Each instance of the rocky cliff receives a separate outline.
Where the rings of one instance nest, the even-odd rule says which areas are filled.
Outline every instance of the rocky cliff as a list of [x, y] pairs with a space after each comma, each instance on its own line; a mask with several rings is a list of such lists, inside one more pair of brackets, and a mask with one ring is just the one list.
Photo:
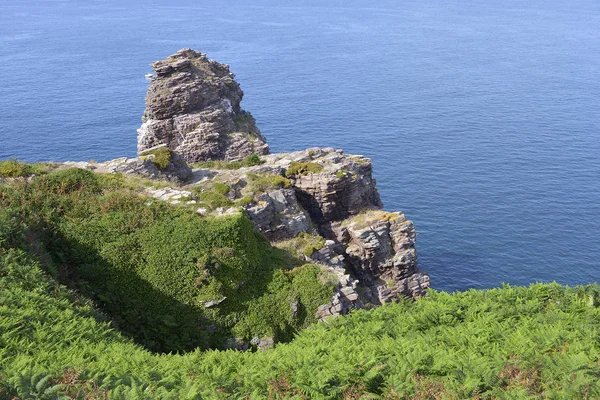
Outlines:
[[202, 53], [189, 49], [183, 49], [169, 57], [151, 64], [156, 74], [151, 80], [146, 98], [146, 108], [142, 120], [143, 124], [138, 130], [138, 150], [140, 154], [149, 149], [162, 144], [181, 154], [188, 162], [219, 159], [232, 160], [239, 160], [250, 154], [267, 154], [269, 150], [265, 140], [256, 126], [254, 118], [240, 107], [243, 93], [228, 66], [209, 59]]
[[[77, 163], [76, 166], [103, 172], [118, 172], [154, 179], [168, 179], [176, 184], [169, 187], [145, 188], [147, 195], [181, 206], [190, 207], [200, 214], [216, 216], [245, 212], [254, 224], [274, 245], [283, 249], [301, 262], [316, 263], [329, 270], [338, 281], [336, 293], [331, 302], [318, 308], [317, 315], [321, 318], [343, 314], [351, 309], [375, 306], [404, 297], [420, 298], [429, 286], [429, 277], [418, 268], [415, 244], [416, 234], [412, 223], [400, 212], [385, 212], [376, 187], [371, 160], [361, 155], [348, 155], [339, 149], [317, 147], [295, 152], [271, 154], [252, 117], [239, 106], [243, 94], [227, 66], [208, 59], [204, 54], [187, 48], [166, 59], [153, 64], [156, 74], [149, 86], [144, 122], [138, 133], [138, 146], [141, 156], [133, 159], [119, 159], [103, 163]], [[193, 172], [184, 160], [195, 162]]]

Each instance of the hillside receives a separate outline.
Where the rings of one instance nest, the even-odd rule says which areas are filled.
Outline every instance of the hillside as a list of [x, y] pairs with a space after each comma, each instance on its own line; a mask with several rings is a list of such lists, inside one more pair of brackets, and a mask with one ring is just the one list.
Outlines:
[[[61, 169], [33, 178], [0, 183], [0, 397], [55, 398], [61, 393], [76, 398], [274, 398], [357, 398], [366, 393], [387, 398], [521, 398], [542, 396], [554, 398], [595, 398], [600, 396], [600, 340], [600, 290], [595, 286], [564, 289], [556, 284], [449, 294], [433, 292], [416, 302], [409, 300], [315, 324], [314, 312], [318, 305], [329, 300], [334, 286], [326, 280], [326, 271], [314, 265], [294, 266], [284, 251], [272, 247], [243, 214], [218, 218], [202, 217], [188, 209], [149, 199], [135, 190], [140, 181], [75, 169]], [[259, 338], [271, 335], [284, 342], [295, 335], [294, 341], [261, 351], [201, 351], [202, 347], [236, 345], [226, 337]], [[165, 351], [190, 350], [179, 354], [159, 354]], [[239, 285], [242, 275], [252, 285]]]

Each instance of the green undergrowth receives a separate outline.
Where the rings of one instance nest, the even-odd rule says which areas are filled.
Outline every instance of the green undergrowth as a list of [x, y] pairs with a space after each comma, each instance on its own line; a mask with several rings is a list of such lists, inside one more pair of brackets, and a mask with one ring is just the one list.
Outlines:
[[174, 155], [173, 151], [167, 147], [162, 147], [152, 150], [146, 151], [140, 154], [141, 157], [146, 157], [151, 155], [153, 156], [151, 160], [155, 165], [158, 168], [162, 170], [166, 169], [171, 161]]
[[291, 177], [300, 175], [304, 175], [321, 172], [323, 170], [323, 166], [321, 164], [314, 162], [292, 162], [289, 167], [285, 172], [286, 177]]
[[[314, 324], [312, 310], [331, 297], [332, 284], [319, 266], [307, 265], [291, 269], [284, 266], [282, 251], [272, 248], [244, 216], [208, 220], [190, 211], [146, 198], [127, 188], [107, 188], [100, 177], [88, 171], [74, 169], [49, 173], [31, 180], [0, 183], [0, 398], [157, 399], [307, 399], [353, 399], [364, 398], [401, 399], [600, 399], [600, 288], [596, 285], [567, 289], [555, 283], [450, 293], [431, 291], [419, 301], [404, 301]], [[262, 351], [202, 350], [210, 346], [220, 347], [226, 337], [261, 338], [267, 336], [290, 342]], [[221, 301], [206, 309], [208, 301]]]
[[198, 162], [191, 164], [191, 168], [205, 168], [219, 170], [236, 170], [241, 168], [261, 165], [265, 162], [256, 154], [252, 154], [239, 161], [214, 160], [208, 161]]
[[[314, 325], [300, 333], [291, 343], [278, 345], [273, 349], [258, 352], [220, 351], [192, 351], [185, 354], [153, 354], [114, 329], [112, 323], [85, 298], [59, 284], [44, 272], [41, 263], [33, 255], [17, 249], [8, 249], [4, 238], [0, 262], [0, 398], [27, 398], [54, 399], [61, 395], [78, 398], [145, 399], [312, 398], [459, 399], [526, 398], [591, 399], [600, 397], [599, 337], [600, 333], [599, 290], [597, 286], [564, 288], [556, 284], [535, 284], [528, 288], [508, 287], [451, 294], [432, 291], [420, 301], [386, 305], [371, 311], [357, 311], [345, 317]], [[305, 280], [311, 281], [314, 269], [298, 269], [300, 297], [314, 298], [315, 294], [305, 288]], [[259, 304], [264, 309], [283, 299], [274, 298]], [[2, 222], [3, 233], [8, 229], [5, 218]]]
[[0, 161], [0, 178], [11, 178], [28, 177], [32, 175], [40, 175], [46, 173], [53, 168], [52, 163], [38, 163], [30, 164], [14, 159], [10, 159], [8, 160]]
[[[141, 195], [127, 186], [118, 188], [118, 181], [81, 169], [67, 169], [56, 171], [27, 182], [21, 181], [0, 185], [0, 249], [21, 249], [37, 259], [42, 267], [56, 280], [95, 302], [116, 328], [147, 348], [158, 352], [187, 351], [196, 348], [218, 348], [226, 345], [227, 339], [235, 337], [248, 342], [254, 337], [272, 337], [280, 341], [290, 340], [294, 334], [315, 321], [314, 313], [319, 304], [328, 303], [333, 293], [333, 287], [322, 283], [318, 277], [308, 281], [287, 266], [285, 253], [271, 246], [244, 214], [220, 218], [203, 218], [191, 210], [173, 206]], [[302, 295], [305, 284], [319, 296], [309, 299]], [[291, 303], [297, 303], [302, 313], [294, 312]], [[306, 266], [307, 270], [321, 271], [317, 266]], [[261, 308], [256, 304], [269, 304]], [[304, 284], [297, 283], [302, 277]]]

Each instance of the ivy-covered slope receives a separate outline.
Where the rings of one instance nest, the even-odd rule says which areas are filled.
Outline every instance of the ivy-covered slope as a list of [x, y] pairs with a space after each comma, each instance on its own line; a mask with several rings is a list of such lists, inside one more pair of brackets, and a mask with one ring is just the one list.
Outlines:
[[309, 265], [293, 269], [288, 267], [284, 252], [272, 247], [243, 214], [220, 218], [204, 218], [184, 207], [177, 207], [143, 196], [112, 175], [102, 175], [79, 169], [53, 171], [29, 181], [20, 180], [0, 185], [0, 240], [3, 248], [21, 249], [37, 257], [43, 268], [57, 280], [96, 302], [115, 327], [153, 351], [165, 352], [222, 347], [267, 337], [280, 341], [289, 340], [299, 330], [316, 320], [314, 314], [319, 305], [329, 302], [334, 288], [320, 267]]
[[[0, 183], [0, 398], [105, 398], [118, 399], [275, 398], [377, 398], [400, 399], [526, 398], [591, 399], [600, 397], [600, 288], [593, 286], [566, 289], [555, 283], [450, 294], [431, 291], [424, 299], [388, 305], [315, 324], [297, 334], [294, 340], [264, 351], [200, 350], [170, 354], [160, 353], [169, 348], [186, 349], [198, 339], [203, 346], [219, 344], [219, 333], [209, 333], [206, 323], [214, 324], [220, 332], [249, 336], [272, 333], [284, 337], [311, 323], [309, 309], [331, 294], [318, 268], [310, 266], [290, 270], [284, 264], [285, 257], [258, 236], [243, 217], [230, 217], [216, 222], [158, 202], [154, 203], [99, 176], [78, 169], [41, 176], [30, 182]], [[257, 279], [255, 291], [238, 282], [242, 270], [246, 280]], [[208, 309], [204, 302], [217, 294], [228, 298]], [[303, 305], [294, 312], [290, 300]]]

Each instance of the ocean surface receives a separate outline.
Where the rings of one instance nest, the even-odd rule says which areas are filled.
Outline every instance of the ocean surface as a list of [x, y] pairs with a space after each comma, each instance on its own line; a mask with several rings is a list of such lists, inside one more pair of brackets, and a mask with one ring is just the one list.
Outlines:
[[185, 46], [200, 50], [217, 60], [229, 64], [246, 94], [242, 106], [253, 113], [273, 152], [296, 150], [312, 146], [332, 146], [373, 158], [381, 196], [388, 210], [402, 210], [415, 222], [420, 266], [431, 275], [433, 288], [449, 291], [556, 280], [569, 285], [599, 281], [600, 272], [600, 2], [596, 0], [471, 0], [367, 1], [345, 0], [286, 2], [282, 1], [114, 0], [1, 0], [0, 5], [0, 159], [12, 157], [25, 160], [104, 160], [136, 154], [136, 129], [140, 124], [151, 61], [164, 58]]

